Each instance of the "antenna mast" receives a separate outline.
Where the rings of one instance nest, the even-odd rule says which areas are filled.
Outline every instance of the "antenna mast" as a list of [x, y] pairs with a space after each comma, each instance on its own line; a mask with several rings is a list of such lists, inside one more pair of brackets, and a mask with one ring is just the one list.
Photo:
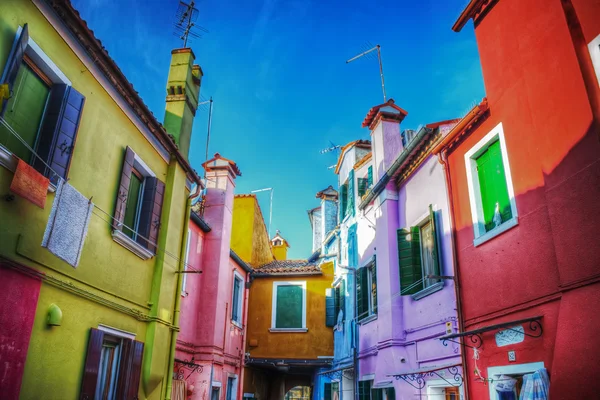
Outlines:
[[183, 47], [186, 48], [193, 38], [201, 38], [200, 34], [196, 32], [196, 28], [206, 33], [209, 31], [195, 23], [198, 17], [199, 12], [195, 5], [195, 1], [191, 0], [189, 4], [180, 0], [176, 15], [176, 21], [174, 25], [175, 30], [173, 34], [183, 41]]
[[382, 92], [383, 92], [384, 103], [387, 101], [384, 81], [384, 77], [382, 65], [380, 45], [378, 44], [372, 48], [357, 55], [346, 61], [347, 64], [357, 59], [367, 55], [373, 51], [377, 51], [377, 56], [379, 64], [380, 75], [381, 79]]

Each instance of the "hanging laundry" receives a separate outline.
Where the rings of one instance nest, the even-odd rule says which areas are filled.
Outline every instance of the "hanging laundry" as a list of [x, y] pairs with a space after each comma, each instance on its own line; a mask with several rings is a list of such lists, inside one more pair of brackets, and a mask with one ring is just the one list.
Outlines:
[[68, 183], [60, 179], [58, 186], [52, 208], [43, 238], [42, 247], [45, 247], [55, 255], [68, 263], [73, 267], [77, 267], [87, 232], [90, 218], [94, 205], [91, 201], [86, 198]]
[[523, 376], [523, 384], [519, 400], [547, 400], [549, 397], [549, 386], [550, 384], [548, 375], [546, 369], [543, 368], [531, 374], [527, 374]]
[[49, 179], [45, 177], [35, 169], [19, 158], [13, 179], [10, 186], [10, 191], [19, 196], [24, 198], [44, 210], [49, 184]]

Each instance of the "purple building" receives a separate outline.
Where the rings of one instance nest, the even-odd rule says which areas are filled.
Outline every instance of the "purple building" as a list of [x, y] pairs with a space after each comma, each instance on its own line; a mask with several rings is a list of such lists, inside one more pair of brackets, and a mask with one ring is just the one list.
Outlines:
[[441, 343], [440, 337], [457, 331], [458, 323], [456, 295], [454, 281], [454, 259], [444, 166], [430, 151], [456, 122], [446, 121], [424, 126], [416, 130], [401, 130], [400, 125], [407, 113], [390, 100], [369, 110], [363, 123], [371, 132], [372, 153], [369, 161], [372, 171], [372, 185], [357, 199], [356, 206], [358, 262], [355, 272], [357, 313], [358, 370], [355, 376], [359, 400], [426, 399], [464, 399], [460, 345], [452, 342]]

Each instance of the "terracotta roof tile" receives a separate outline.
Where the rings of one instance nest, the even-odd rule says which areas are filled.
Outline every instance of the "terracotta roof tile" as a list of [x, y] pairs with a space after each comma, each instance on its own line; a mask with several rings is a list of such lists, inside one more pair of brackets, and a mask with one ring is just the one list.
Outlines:
[[320, 268], [313, 262], [310, 262], [306, 260], [276, 260], [263, 265], [254, 270], [258, 274], [286, 274], [309, 273], [317, 273], [321, 272]]

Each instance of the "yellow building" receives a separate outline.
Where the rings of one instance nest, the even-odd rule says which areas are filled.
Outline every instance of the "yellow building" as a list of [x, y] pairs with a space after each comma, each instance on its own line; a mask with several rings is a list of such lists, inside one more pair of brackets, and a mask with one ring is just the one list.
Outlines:
[[167, 88], [166, 129], [158, 122], [68, 0], [4, 0], [0, 2], [0, 81], [12, 96], [0, 102], [0, 300], [0, 388], [2, 399], [61, 399], [96, 398], [109, 393], [116, 398], [169, 399], [176, 334], [178, 329], [179, 286], [186, 240], [191, 188], [201, 182], [186, 160], [202, 74], [190, 49], [174, 50]]

